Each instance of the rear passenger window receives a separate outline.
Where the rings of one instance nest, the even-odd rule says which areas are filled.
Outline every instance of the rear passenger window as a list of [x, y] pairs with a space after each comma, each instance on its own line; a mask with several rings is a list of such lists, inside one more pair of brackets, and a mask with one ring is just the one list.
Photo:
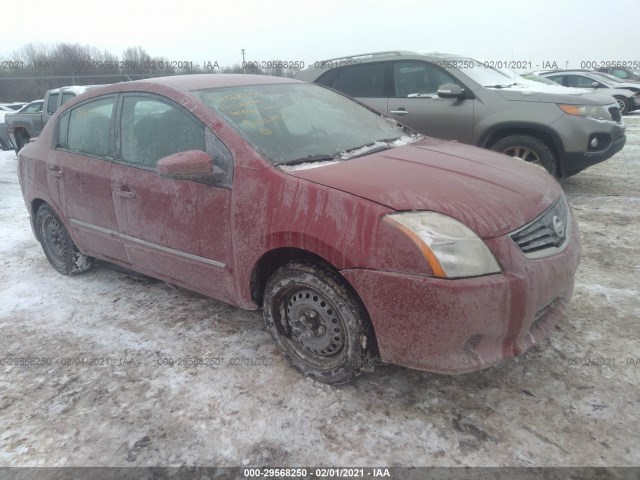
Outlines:
[[373, 63], [344, 67], [338, 77], [335, 83], [335, 89], [353, 97], [385, 97], [385, 63]]
[[154, 168], [159, 159], [171, 154], [189, 150], [206, 150], [204, 131], [204, 126], [201, 122], [172, 104], [161, 100], [148, 97], [126, 96], [123, 101], [121, 131], [122, 159], [126, 162], [148, 167]]
[[66, 145], [69, 150], [79, 153], [102, 157], [108, 156], [110, 152], [110, 131], [111, 121], [115, 100], [114, 96], [89, 102], [75, 108], [70, 111], [67, 141]]
[[596, 84], [601, 85], [600, 83], [590, 78], [582, 76], [576, 75], [567, 75], [568, 83], [568, 87], [590, 88], [594, 88], [593, 83], [598, 83]]
[[545, 77], [561, 85], [565, 85], [564, 80], [564, 76], [562, 75], [555, 75]]

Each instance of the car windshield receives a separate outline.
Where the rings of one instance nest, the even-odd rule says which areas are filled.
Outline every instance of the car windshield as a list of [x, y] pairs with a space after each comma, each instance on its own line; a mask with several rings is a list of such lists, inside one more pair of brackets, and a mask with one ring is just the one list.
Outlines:
[[274, 165], [291, 165], [309, 162], [319, 162], [331, 160], [343, 160], [418, 140], [419, 136], [412, 131], [381, 115], [375, 113], [352, 100], [323, 87], [313, 84], [269, 84], [201, 90], [194, 92], [211, 108], [230, 124], [258, 151]]
[[502, 72], [496, 69], [484, 66], [482, 62], [475, 62], [473, 63], [465, 64], [465, 68], [459, 68], [460, 71], [482, 86], [490, 88], [502, 88], [510, 86], [517, 83], [517, 76], [514, 81], [513, 75], [509, 76]]

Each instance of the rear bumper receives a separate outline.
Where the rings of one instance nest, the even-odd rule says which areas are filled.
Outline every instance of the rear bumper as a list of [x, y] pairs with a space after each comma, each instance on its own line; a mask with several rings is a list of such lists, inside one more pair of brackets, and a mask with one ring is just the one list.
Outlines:
[[575, 273], [579, 263], [581, 248], [577, 224], [573, 221], [573, 233], [567, 246], [561, 253], [541, 259], [527, 259], [508, 236], [486, 241], [502, 265], [504, 273], [467, 279], [445, 280], [422, 276], [362, 269], [349, 269], [341, 272], [356, 290], [365, 304], [373, 323], [381, 357], [391, 363], [438, 373], [455, 374], [479, 370], [523, 353], [547, 336], [562, 317], [573, 293]]

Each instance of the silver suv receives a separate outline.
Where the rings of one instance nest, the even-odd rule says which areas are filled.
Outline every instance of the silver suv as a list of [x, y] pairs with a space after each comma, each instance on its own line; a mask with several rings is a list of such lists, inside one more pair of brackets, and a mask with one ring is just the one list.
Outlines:
[[313, 82], [335, 89], [424, 134], [492, 149], [541, 165], [556, 177], [567, 177], [609, 158], [622, 149], [626, 141], [624, 124], [617, 104], [612, 97], [587, 93], [577, 93], [565, 87], [537, 84], [492, 68], [485, 62], [449, 54], [391, 51], [345, 57], [317, 62], [297, 75], [297, 79]]

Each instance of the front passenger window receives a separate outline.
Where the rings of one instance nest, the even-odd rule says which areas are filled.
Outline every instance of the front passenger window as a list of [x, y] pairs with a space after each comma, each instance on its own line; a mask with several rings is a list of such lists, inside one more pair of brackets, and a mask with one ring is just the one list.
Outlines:
[[446, 72], [424, 62], [410, 61], [412, 62], [398, 62], [394, 63], [394, 77], [395, 97], [401, 98], [412, 97], [418, 97], [422, 95], [435, 95], [440, 86], [447, 83], [458, 83], [455, 79]]
[[126, 96], [123, 101], [121, 130], [122, 158], [126, 162], [147, 167], [154, 168], [159, 159], [172, 154], [189, 150], [206, 150], [203, 124], [177, 107], [161, 100], [148, 97]]

